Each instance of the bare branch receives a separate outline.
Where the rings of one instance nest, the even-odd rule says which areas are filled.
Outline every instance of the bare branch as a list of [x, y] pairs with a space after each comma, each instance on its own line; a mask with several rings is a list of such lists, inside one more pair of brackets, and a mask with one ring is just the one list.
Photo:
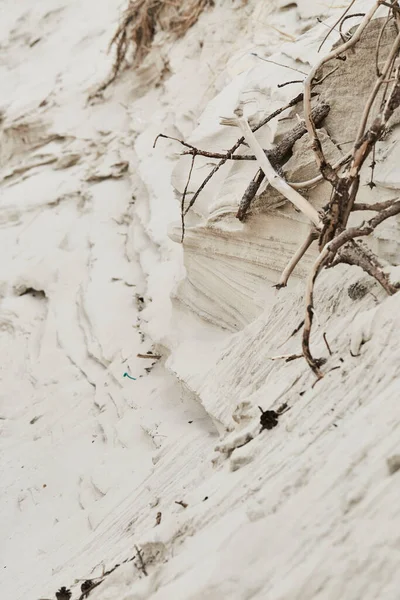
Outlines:
[[310, 231], [310, 232], [302, 245], [298, 249], [289, 262], [282, 273], [278, 283], [274, 287], [281, 289], [282, 287], [286, 287], [289, 278], [299, 261], [300, 261], [311, 245], [318, 237], [318, 232], [314, 229]]
[[380, 211], [387, 208], [391, 207], [396, 198], [385, 201], [373, 204], [361, 203], [355, 203], [352, 210], [355, 211]]
[[275, 171], [251, 129], [241, 110], [237, 112], [237, 117], [226, 119], [221, 119], [221, 124], [227, 125], [231, 125], [235, 124], [240, 127], [249, 146], [257, 158], [258, 163], [268, 180], [271, 186], [276, 189], [310, 219], [313, 224], [320, 229], [322, 225], [317, 211], [297, 191], [290, 187], [288, 183]]
[[[296, 189], [305, 189], [311, 187], [315, 185], [324, 179], [323, 175], [319, 175], [309, 180], [302, 182], [289, 182], [290, 186]], [[332, 165], [332, 169], [337, 170], [352, 158], [352, 152], [349, 152], [338, 161]]]
[[184, 220], [185, 210], [184, 212], [185, 202], [186, 196], [192, 173], [196, 156], [195, 152], [192, 157], [190, 168], [187, 181], [182, 195], [181, 202], [181, 222], [182, 228], [181, 243], [183, 243], [184, 236], [185, 230], [185, 224]]
[[332, 25], [327, 33], [324, 37], [318, 49], [318, 53], [320, 51], [323, 45], [328, 38], [336, 27], [343, 19], [348, 12], [354, 4], [356, 0], [352, 0], [348, 7], [346, 9], [341, 15], [337, 21]]
[[264, 61], [265, 62], [289, 69], [300, 73], [304, 75], [308, 74], [305, 72], [285, 64], [277, 62], [273, 60], [262, 57], [256, 53], [252, 52], [250, 54]]
[[263, 169], [259, 169], [253, 179], [248, 186], [245, 191], [240, 202], [238, 210], [236, 216], [240, 221], [244, 221], [246, 215], [252, 201], [256, 195], [265, 176], [262, 170]]
[[[276, 145], [276, 147], [270, 150], [264, 150], [274, 169], [277, 170], [284, 165], [291, 155], [293, 147], [296, 141], [302, 137], [307, 131], [303, 121], [285, 135], [282, 141]], [[248, 186], [240, 202], [237, 218], [242, 221], [244, 220], [251, 203], [264, 179], [264, 174], [260, 168]], [[320, 104], [313, 108], [312, 112], [314, 120], [317, 125], [321, 124], [329, 112], [329, 106], [326, 104]]]
[[[242, 136], [227, 153], [226, 158], [221, 159], [219, 163], [215, 166], [205, 179], [193, 196], [185, 212], [185, 216], [197, 199], [198, 196], [213, 176], [226, 162], [243, 143], [245, 140]], [[295, 105], [303, 99], [303, 94], [299, 94], [284, 106], [278, 109], [262, 120], [253, 130], [255, 132], [281, 113]]]
[[338, 251], [337, 255], [333, 263], [326, 268], [330, 268], [342, 263], [357, 266], [363, 269], [366, 273], [372, 277], [381, 285], [388, 295], [393, 295], [398, 289], [390, 281], [389, 275], [383, 272], [381, 265], [362, 248], [359, 244], [354, 242], [346, 245]]
[[[387, 219], [400, 213], [400, 201], [396, 201], [388, 208], [382, 210], [365, 224], [345, 230], [331, 241], [327, 243], [314, 264], [308, 279], [305, 298], [306, 302], [306, 306], [305, 323], [303, 331], [303, 341], [302, 343], [303, 353], [308, 363], [319, 379], [323, 376], [320, 367], [319, 361], [313, 358], [310, 349], [310, 338], [314, 312], [313, 297], [315, 281], [319, 273], [325, 265], [332, 261], [337, 251], [343, 246], [357, 237], [366, 236], [370, 235], [377, 226]], [[395, 286], [387, 285], [380, 277], [379, 281], [384, 288], [389, 294], [393, 294], [396, 290]], [[353, 260], [348, 264], [357, 264], [366, 270], [359, 262], [355, 262], [355, 258], [347, 253], [348, 261], [343, 260], [340, 262], [347, 262]], [[342, 255], [346, 259], [346, 252]]]

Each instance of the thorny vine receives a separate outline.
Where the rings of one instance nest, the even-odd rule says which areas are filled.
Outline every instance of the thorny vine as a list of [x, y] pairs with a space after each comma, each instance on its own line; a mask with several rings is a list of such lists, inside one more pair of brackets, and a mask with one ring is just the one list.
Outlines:
[[[306, 239], [286, 267], [276, 287], [284, 287], [296, 265], [314, 241], [318, 240], [319, 255], [312, 268], [308, 279], [305, 297], [306, 305], [302, 341], [303, 356], [319, 380], [323, 375], [321, 368], [324, 361], [313, 356], [310, 347], [310, 339], [314, 315], [314, 289], [317, 278], [323, 268], [331, 268], [341, 263], [359, 266], [379, 283], [390, 296], [398, 290], [383, 270], [377, 257], [360, 243], [357, 238], [368, 236], [385, 220], [400, 213], [400, 200], [395, 199], [370, 205], [356, 202], [360, 181], [360, 172], [368, 156], [372, 155], [370, 188], [374, 187], [373, 174], [375, 163], [375, 145], [386, 133], [389, 119], [400, 104], [400, 65], [398, 61], [400, 50], [400, 9], [398, 0], [387, 1], [376, 0], [367, 13], [347, 14], [356, 0], [352, 0], [341, 16], [329, 30], [322, 42], [320, 48], [338, 25], [342, 42], [314, 65], [304, 82], [304, 92], [251, 128], [244, 117], [240, 106], [235, 112], [235, 117], [221, 120], [222, 125], [237, 125], [244, 135], [225, 153], [211, 152], [197, 148], [184, 141], [161, 134], [157, 137], [175, 139], [185, 147], [183, 153], [192, 157], [189, 175], [181, 201], [182, 242], [185, 234], [184, 219], [204, 188], [216, 172], [229, 160], [257, 160], [259, 169], [246, 190], [240, 203], [237, 218], [244, 221], [248, 209], [264, 178], [309, 218], [313, 225]], [[325, 155], [317, 130], [330, 110], [328, 105], [320, 103], [312, 108], [313, 86], [319, 83], [315, 78], [323, 65], [335, 59], [343, 61], [361, 39], [376, 12], [382, 6], [389, 8], [378, 37], [375, 51], [376, 79], [365, 104], [351, 151], [336, 164], [330, 164]], [[320, 175], [309, 181], [296, 184], [285, 181], [281, 168], [290, 156], [294, 143], [307, 133]], [[304, 121], [285, 136], [284, 140], [273, 149], [263, 150], [254, 136], [255, 131], [302, 100], [304, 109]], [[331, 199], [319, 214], [296, 190], [303, 190], [314, 185], [322, 179], [328, 181], [332, 188]], [[192, 197], [185, 209], [185, 202], [196, 156], [205, 156], [219, 161], [212, 169]], [[382, 58], [381, 48], [384, 31], [391, 21], [395, 23], [397, 34], [386, 57]], [[351, 213], [364, 210], [375, 211], [377, 215], [357, 227], [347, 227]], [[352, 35], [342, 33], [343, 22], [354, 17], [363, 17]], [[234, 153], [246, 143], [253, 154], [239, 155]], [[372, 112], [380, 92], [381, 96], [380, 104], [374, 116]]]

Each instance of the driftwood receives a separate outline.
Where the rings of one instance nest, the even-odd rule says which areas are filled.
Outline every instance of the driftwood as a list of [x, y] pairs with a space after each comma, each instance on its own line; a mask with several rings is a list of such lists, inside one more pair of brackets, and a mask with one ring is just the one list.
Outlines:
[[[285, 135], [284, 139], [272, 149], [265, 152], [273, 168], [279, 173], [281, 168], [290, 158], [294, 144], [308, 132], [304, 121], [295, 127]], [[265, 177], [261, 168], [257, 173], [245, 192], [241, 200], [236, 217], [241, 221], [243, 221], [252, 201], [257, 193], [259, 188]], [[312, 111], [312, 117], [316, 125], [319, 126], [329, 113], [329, 106], [326, 104], [318, 104]]]
[[271, 186], [275, 188], [297, 208], [318, 228], [322, 226], [318, 212], [308, 202], [308, 201], [289, 185], [274, 169], [266, 153], [261, 147], [244, 116], [241, 108], [237, 108], [236, 117], [232, 118], [222, 118], [220, 122], [225, 125], [237, 125], [243, 133], [246, 141], [256, 157], [258, 163], [268, 180]]
[[[223, 155], [216, 153], [206, 153], [183, 141], [163, 134], [159, 134], [154, 141], [153, 147], [155, 147], [159, 138], [172, 139], [179, 142], [188, 148], [187, 154], [192, 154], [193, 158], [190, 171], [181, 202], [182, 238], [182, 243], [184, 238], [184, 218], [196, 201], [200, 193], [215, 174], [228, 160], [236, 159], [243, 160], [248, 160], [249, 158], [239, 157], [233, 154], [244, 144], [245, 140], [243, 136]], [[188, 186], [190, 181], [190, 177], [193, 167], [194, 160], [197, 155], [201, 155], [220, 159], [218, 163], [213, 168], [193, 195], [186, 209], [184, 207]], [[266, 117], [257, 125], [251, 130], [255, 132], [286, 110], [298, 104], [303, 98], [303, 94], [299, 94], [282, 107], [278, 109]], [[250, 159], [254, 161], [255, 157]]]

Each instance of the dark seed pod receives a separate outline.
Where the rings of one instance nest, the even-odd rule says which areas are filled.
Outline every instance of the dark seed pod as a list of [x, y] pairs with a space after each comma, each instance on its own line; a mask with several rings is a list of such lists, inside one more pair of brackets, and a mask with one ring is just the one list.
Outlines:
[[55, 595], [56, 595], [57, 600], [70, 600], [72, 596], [72, 595], [71, 591], [64, 586], [57, 591]]

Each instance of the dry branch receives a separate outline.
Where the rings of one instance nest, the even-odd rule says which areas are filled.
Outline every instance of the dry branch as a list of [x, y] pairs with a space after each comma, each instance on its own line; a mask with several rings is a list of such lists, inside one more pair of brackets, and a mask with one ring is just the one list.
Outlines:
[[[370, 235], [378, 225], [387, 219], [400, 213], [400, 202], [392, 200], [371, 205], [355, 203], [359, 187], [361, 169], [370, 153], [374, 151], [376, 143], [384, 135], [387, 124], [394, 111], [400, 106], [400, 86], [399, 67], [397, 67], [391, 92], [365, 133], [365, 129], [374, 103], [381, 86], [390, 79], [400, 50], [400, 32], [393, 43], [381, 71], [378, 76], [366, 102], [359, 124], [357, 136], [352, 151], [352, 157], [344, 175], [334, 177], [330, 166], [325, 161], [312, 118], [306, 118], [310, 136], [313, 140], [313, 148], [321, 172], [333, 185], [333, 196], [326, 210], [323, 229], [319, 242], [321, 251], [308, 278], [306, 293], [306, 310], [302, 344], [303, 353], [308, 363], [318, 378], [322, 377], [320, 361], [312, 356], [310, 349], [310, 338], [314, 312], [314, 286], [319, 273], [325, 267], [332, 267], [340, 263], [344, 263], [358, 266], [378, 281], [388, 294], [394, 294], [398, 289], [390, 282], [389, 277], [382, 269], [376, 256], [364, 249], [356, 239]], [[351, 40], [330, 53], [322, 62], [326, 62], [336, 54], [355, 45], [381, 2], [377, 2], [363, 20]], [[352, 210], [374, 210], [378, 213], [370, 220], [358, 227], [346, 228]], [[305, 111], [309, 101], [306, 84], [304, 99]], [[381, 32], [378, 37], [377, 54], [379, 51]], [[309, 85], [313, 79], [310, 73]]]
[[242, 109], [237, 109], [235, 112], [237, 116], [233, 118], [222, 118], [220, 122], [225, 125], [237, 125], [242, 130], [244, 137], [250, 148], [255, 154], [258, 163], [268, 180], [271, 186], [275, 188], [297, 208], [313, 223], [315, 227], [320, 228], [322, 224], [318, 213], [310, 203], [287, 183], [274, 169], [266, 154], [260, 145], [249, 125], [247, 120], [243, 115]]
[[371, 256], [371, 253], [366, 251], [360, 244], [354, 243], [345, 246], [338, 251], [336, 259], [328, 268], [336, 266], [338, 264], [346, 264], [360, 267], [369, 275], [372, 277], [381, 285], [388, 295], [392, 295], [397, 291], [397, 287], [390, 283], [389, 275], [384, 272], [381, 266], [374, 256]]
[[[187, 149], [182, 154], [192, 156], [189, 175], [181, 201], [182, 242], [184, 238], [184, 218], [195, 202], [201, 192], [216, 172], [229, 160], [256, 160], [256, 155], [240, 155], [234, 154], [239, 147], [245, 143], [244, 135], [225, 153], [214, 152], [198, 148], [181, 139], [163, 134], [159, 134], [154, 141], [153, 148], [160, 138], [173, 140], [178, 142]], [[276, 147], [265, 152], [274, 168], [279, 169], [290, 157], [294, 143], [307, 132], [304, 121], [293, 128]], [[186, 209], [184, 207], [194, 163], [195, 156], [202, 156], [220, 160], [213, 168], [193, 195]], [[239, 207], [237, 218], [243, 220], [252, 200], [257, 192], [264, 178], [263, 171], [259, 170], [246, 190]], [[299, 94], [284, 106], [270, 114], [251, 130], [255, 132], [265, 125], [274, 118], [289, 108], [295, 105], [302, 100], [303, 95]], [[320, 125], [329, 112], [329, 105], [321, 103], [311, 110], [315, 125]]]
[[[196, 201], [198, 196], [213, 176], [232, 156], [245, 140], [243, 136], [226, 152], [226, 157], [222, 158], [218, 164], [211, 171], [197, 190], [191, 199], [189, 204], [184, 213], [186, 215]], [[303, 98], [303, 94], [299, 94], [285, 105], [279, 109], [278, 109], [263, 119], [257, 126], [251, 130], [255, 132], [286, 110], [298, 104]]]
[[[273, 149], [264, 151], [274, 169], [279, 172], [281, 167], [287, 162], [291, 155], [294, 144], [305, 135], [307, 131], [304, 122], [301, 122], [285, 135], [282, 141], [276, 145]], [[257, 193], [259, 188], [265, 177], [262, 169], [259, 169], [256, 175], [250, 183], [243, 196], [239, 205], [237, 216], [239, 220], [243, 221], [253, 199]], [[314, 121], [318, 127], [329, 113], [329, 106], [326, 104], [319, 104], [312, 111]]]
[[244, 221], [246, 215], [251, 203], [255, 197], [261, 185], [265, 178], [263, 171], [259, 168], [255, 176], [246, 189], [244, 193], [240, 202], [238, 210], [236, 216], [240, 221]]
[[[391, 206], [381, 211], [366, 223], [358, 227], [349, 228], [338, 235], [324, 247], [317, 259], [309, 276], [306, 291], [306, 311], [302, 345], [303, 353], [308, 363], [319, 379], [322, 375], [318, 359], [313, 358], [309, 346], [311, 330], [313, 320], [314, 308], [313, 298], [315, 281], [319, 273], [325, 265], [332, 262], [338, 250], [347, 243], [353, 242], [356, 237], [368, 236], [373, 232], [375, 228], [385, 220], [400, 213], [400, 201], [393, 202]], [[397, 291], [396, 287], [389, 283], [387, 276], [379, 272], [378, 266], [372, 264], [371, 260], [367, 261], [364, 255], [360, 261], [360, 252], [351, 252], [351, 248], [346, 248], [346, 252], [343, 253], [338, 262], [345, 262], [359, 266], [375, 277], [384, 288], [390, 296]], [[367, 266], [367, 262], [371, 263]]]
[[384, 209], [389, 208], [393, 203], [396, 198], [382, 202], [370, 204], [364, 203], [354, 203], [352, 211], [380, 211]]
[[278, 283], [274, 287], [280, 289], [286, 286], [290, 276], [298, 263], [302, 258], [314, 241], [318, 238], [318, 233], [316, 229], [312, 229], [303, 243], [298, 249], [289, 262], [282, 273]]
[[[324, 178], [322, 174], [321, 174], [309, 180], [301, 182], [290, 182], [291, 187], [295, 189], [306, 189], [314, 186], [318, 183], [322, 181]], [[342, 166], [348, 162], [352, 158], [352, 154], [353, 153], [349, 152], [335, 163], [331, 167], [336, 171]]]

